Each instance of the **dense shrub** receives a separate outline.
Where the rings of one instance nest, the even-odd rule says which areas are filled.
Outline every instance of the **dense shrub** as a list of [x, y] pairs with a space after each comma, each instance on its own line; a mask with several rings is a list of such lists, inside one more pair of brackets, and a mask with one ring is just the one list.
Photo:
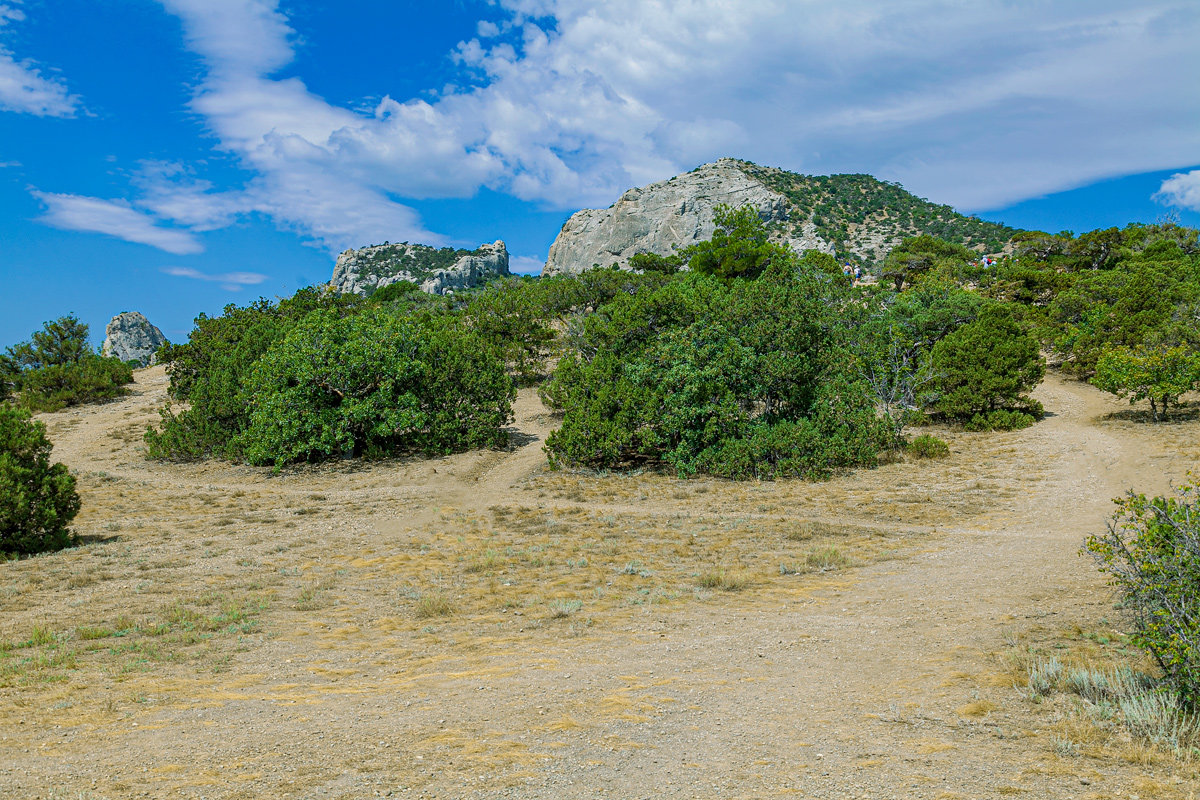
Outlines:
[[22, 403], [33, 409], [48, 411], [54, 411], [69, 406], [98, 402], [123, 396], [126, 392], [125, 386], [133, 381], [133, 366], [113, 357], [103, 357], [95, 353], [88, 353], [79, 360], [69, 364], [51, 365], [27, 372], [21, 377]]
[[795, 258], [791, 250], [783, 245], [772, 243], [768, 240], [768, 231], [757, 210], [749, 205], [736, 209], [720, 204], [714, 211], [715, 230], [710, 240], [694, 244], [680, 254], [686, 259], [690, 269], [700, 274], [709, 275], [728, 282], [736, 278], [754, 279], [775, 264], [790, 263]]
[[641, 272], [661, 273], [667, 275], [673, 275], [681, 269], [684, 260], [680, 254], [676, 253], [666, 256], [653, 253], [638, 253], [630, 258], [629, 265], [631, 269]]
[[22, 405], [35, 410], [54, 411], [64, 407], [102, 401], [125, 395], [125, 385], [133, 381], [132, 367], [114, 358], [106, 358], [95, 352], [88, 343], [88, 327], [71, 314], [44, 324], [43, 330], [33, 333], [30, 341], [11, 347], [0, 362], [0, 399], [15, 389], [20, 390]]
[[968, 263], [978, 258], [978, 254], [961, 245], [946, 241], [931, 235], [926, 234], [905, 239], [890, 251], [884, 262], [881, 276], [886, 280], [892, 281], [898, 293], [907, 284], [911, 284], [932, 273], [939, 273], [945, 277], [955, 278]]
[[845, 364], [832, 333], [829, 276], [797, 271], [795, 260], [775, 262], [758, 280], [724, 280], [693, 272], [652, 291], [620, 296], [585, 320], [574, 351], [566, 356], [541, 394], [550, 405], [565, 412], [562, 426], [546, 440], [551, 462], [609, 468], [641, 463], [663, 463], [684, 475], [700, 472], [731, 477], [823, 476], [840, 467], [872, 463], [888, 437], [862, 386], [851, 383], [840, 371]]
[[89, 327], [74, 315], [70, 314], [44, 324], [43, 329], [32, 334], [31, 340], [9, 348], [8, 354], [13, 363], [21, 370], [35, 370], [48, 366], [60, 366], [77, 362], [92, 351], [88, 343]]
[[914, 287], [899, 293], [883, 290], [869, 292], [842, 310], [839, 330], [845, 339], [845, 347], [853, 356], [854, 369], [881, 413], [890, 423], [894, 437], [899, 441], [906, 426], [921, 421], [926, 408], [937, 399], [936, 385], [939, 374], [932, 362], [931, 351], [941, 340], [977, 317], [985, 302], [976, 294], [960, 289], [952, 283], [926, 278]]
[[573, 311], [580, 312], [595, 311], [618, 296], [635, 294], [645, 291], [654, 291], [670, 281], [671, 276], [661, 271], [648, 271], [644, 274], [611, 268], [594, 268], [575, 275], [559, 275], [538, 279], [537, 285], [543, 307], [548, 314], [559, 316]]
[[0, 353], [0, 402], [8, 399], [17, 388], [19, 379], [19, 370], [14, 362], [7, 353]]
[[369, 296], [369, 302], [378, 305], [387, 304], [410, 298], [413, 294], [420, 291], [419, 285], [411, 281], [401, 280], [387, 285], [372, 292]]
[[514, 390], [503, 366], [480, 338], [439, 317], [400, 317], [375, 309], [343, 318], [330, 311], [313, 312], [266, 352], [254, 367], [244, 390], [250, 401], [249, 423], [233, 442], [251, 464], [281, 464], [298, 461], [314, 461], [342, 455], [382, 456], [407, 451], [445, 453], [477, 447], [503, 446], [508, 438], [503, 426], [510, 420]]
[[31, 420], [28, 412], [8, 404], [0, 404], [0, 552], [26, 554], [60, 549], [73, 543], [67, 526], [79, 511], [80, 501], [75, 489], [75, 480], [64, 465], [50, 463], [51, 444], [46, 437], [44, 424]]
[[546, 308], [544, 288], [535, 281], [515, 279], [495, 281], [472, 297], [464, 311], [465, 320], [482, 342], [489, 346], [500, 360], [507, 365], [514, 378], [521, 383], [530, 383], [543, 376], [551, 344], [555, 338], [555, 331], [550, 325], [552, 312]]
[[170, 376], [170, 395], [175, 401], [188, 404], [182, 411], [163, 408], [160, 428], [147, 430], [146, 437], [149, 457], [188, 460], [214, 455], [231, 459], [238, 456], [235, 440], [248, 424], [252, 397], [247, 384], [251, 369], [261, 356], [312, 311], [324, 309], [337, 314], [350, 314], [363, 304], [357, 296], [332, 295], [316, 289], [306, 289], [277, 304], [261, 299], [245, 307], [226, 306], [221, 317], [199, 316], [186, 344], [164, 346], [159, 356]]
[[1177, 402], [1180, 396], [1194, 388], [1200, 380], [1200, 355], [1183, 345], [1175, 347], [1143, 348], [1137, 351], [1121, 348], [1105, 351], [1098, 360], [1092, 383], [1102, 390], [1123, 398], [1128, 397], [1131, 404], [1145, 399], [1150, 401], [1153, 418], [1158, 422], [1160, 406], [1163, 416], [1167, 413], [1169, 404]]
[[949, 418], [967, 420], [1004, 410], [1013, 410], [1032, 415], [1041, 415], [1040, 405], [1026, 395], [1042, 380], [1045, 369], [1036, 339], [1025, 331], [1009, 310], [1001, 306], [988, 306], [982, 309], [977, 319], [953, 331], [933, 347], [931, 354], [932, 365], [938, 376], [936, 384], [939, 395], [935, 405], [938, 411]]
[[1122, 595], [1124, 607], [1132, 612], [1134, 620], [1133, 642], [1147, 651], [1161, 667], [1167, 686], [1193, 710], [1200, 708], [1200, 504], [1195, 484], [1180, 486], [1173, 496], [1147, 497], [1132, 493], [1117, 502], [1118, 508], [1105, 533], [1090, 537], [1085, 545]]
[[[1195, 301], [1200, 293], [1195, 281], [1195, 266], [1131, 260], [1120, 268], [1079, 275], [1070, 287], [1058, 295], [1047, 309], [1046, 336], [1052, 347], [1067, 358], [1063, 368], [1080, 375], [1091, 375], [1103, 352], [1117, 348], [1139, 348], [1153, 339], [1174, 338], [1187, 332], [1171, 330], [1180, 306]], [[1180, 322], [1195, 330], [1195, 321], [1184, 316]]]
[[921, 459], [944, 458], [950, 454], [949, 446], [944, 440], [929, 434], [922, 434], [917, 436], [905, 445], [906, 452], [914, 458]]

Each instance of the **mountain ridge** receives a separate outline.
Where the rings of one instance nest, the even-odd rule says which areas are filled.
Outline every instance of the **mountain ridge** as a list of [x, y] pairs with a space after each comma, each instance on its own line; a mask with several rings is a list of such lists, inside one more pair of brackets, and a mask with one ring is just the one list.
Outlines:
[[799, 252], [814, 249], [835, 254], [843, 262], [872, 269], [881, 263], [889, 251], [907, 237], [926, 233], [987, 253], [1001, 252], [1018, 229], [964, 215], [945, 205], [936, 204], [905, 191], [902, 186], [861, 174], [810, 176], [725, 157], [665, 180], [628, 190], [608, 209], [582, 209], [567, 219], [551, 247], [542, 275], [575, 274], [593, 267], [628, 267], [631, 256], [644, 252], [666, 255], [712, 236], [714, 210], [718, 205], [755, 206], [774, 238]]

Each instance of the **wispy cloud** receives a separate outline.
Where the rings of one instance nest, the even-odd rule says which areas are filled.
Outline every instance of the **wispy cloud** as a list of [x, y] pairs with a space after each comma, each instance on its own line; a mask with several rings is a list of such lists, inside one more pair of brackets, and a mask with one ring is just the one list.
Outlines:
[[1175, 174], [1163, 182], [1159, 191], [1154, 195], [1154, 199], [1167, 204], [1200, 212], [1200, 168], [1189, 172]]
[[0, 5], [0, 109], [39, 116], [64, 117], [74, 116], [80, 110], [80, 98], [70, 93], [66, 85], [61, 79], [44, 76], [36, 63], [29, 59], [19, 59], [3, 41], [11, 23], [24, 21], [25, 13], [17, 6], [21, 0], [11, 0]]
[[248, 272], [232, 272], [215, 274], [205, 273], [192, 268], [171, 266], [162, 268], [163, 273], [174, 276], [219, 283], [225, 289], [229, 291], [239, 291], [246, 286], [257, 285], [267, 280], [269, 276], [260, 273]]
[[46, 205], [46, 210], [38, 220], [59, 229], [106, 234], [131, 242], [149, 245], [169, 253], [181, 255], [202, 252], [204, 248], [197, 238], [188, 231], [160, 227], [155, 218], [134, 208], [126, 202], [71, 194], [58, 194], [32, 190], [32, 195]]
[[1194, 163], [1200, 119], [1200, 94], [1177, 91], [1178, 76], [1200, 72], [1200, 10], [1189, 0], [1095, 0], [1086, 4], [1021, 0], [950, 4], [940, 0], [846, 0], [834, 4], [763, 0], [646, 3], [642, 0], [498, 0], [508, 19], [479, 26], [479, 38], [464, 42], [451, 54], [463, 73], [463, 86], [412, 99], [384, 97], [370, 113], [334, 105], [311, 93], [299, 77], [272, 77], [292, 60], [295, 33], [275, 0], [160, 0], [183, 20], [187, 44], [208, 65], [191, 104], [222, 144], [258, 175], [245, 189], [250, 206], [334, 249], [384, 238], [439, 242], [400, 198], [467, 197], [483, 186], [558, 209], [611, 202], [620, 191], [727, 154], [809, 172], [864, 171], [901, 182], [920, 193], [970, 209], [988, 208], [1103, 178]]

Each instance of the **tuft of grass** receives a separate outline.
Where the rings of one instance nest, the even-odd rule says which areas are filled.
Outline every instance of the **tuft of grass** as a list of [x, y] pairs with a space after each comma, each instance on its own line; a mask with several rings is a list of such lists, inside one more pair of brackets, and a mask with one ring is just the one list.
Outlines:
[[976, 700], [961, 707], [956, 711], [962, 716], [976, 718], [985, 716], [989, 713], [996, 710], [998, 707], [994, 702], [984, 699], [982, 700]]
[[[1177, 696], [1161, 690], [1153, 679], [1122, 664], [1111, 672], [1082, 665], [1066, 669], [1056, 657], [1031, 663], [1028, 669], [1028, 697], [1037, 703], [1057, 691], [1076, 695], [1085, 701], [1076, 708], [1077, 719], [1088, 720], [1093, 727], [1109, 728], [1116, 719], [1134, 739], [1184, 760], [1200, 759], [1200, 714], [1186, 708]], [[1054, 751], [1062, 756], [1079, 754], [1072, 740], [1056, 740], [1053, 744]]]
[[457, 611], [452, 601], [439, 591], [418, 598], [414, 607], [415, 616], [419, 619], [426, 619], [451, 616]]
[[470, 561], [465, 568], [465, 572], [477, 574], [481, 573], [485, 574], [493, 572], [503, 563], [501, 556], [496, 550], [488, 549], [484, 553]]
[[24, 642], [20, 646], [25, 648], [45, 645], [54, 642], [56, 638], [54, 632], [47, 627], [39, 625], [35, 625], [31, 632], [30, 637]]
[[1101, 670], [1085, 667], [1073, 667], [1066, 671], [1064, 679], [1064, 686], [1067, 690], [1076, 694], [1093, 703], [1099, 703], [1111, 699], [1116, 692], [1108, 673]]
[[803, 563], [809, 570], [823, 572], [853, 566], [855, 562], [847, 555], [839, 550], [836, 546], [828, 545], [808, 551], [804, 556]]
[[642, 565], [640, 561], [634, 560], [625, 564], [620, 573], [626, 575], [634, 575], [645, 578], [652, 577], [653, 573]]
[[1052, 740], [1052, 748], [1054, 753], [1058, 756], [1064, 758], [1071, 758], [1079, 756], [1079, 750], [1077, 745], [1069, 739], [1063, 737], [1055, 736]]
[[701, 588], [712, 589], [729, 592], [741, 592], [750, 586], [752, 582], [749, 576], [743, 572], [731, 573], [722, 570], [713, 570], [699, 576], [698, 584]]
[[579, 611], [582, 607], [582, 602], [578, 600], [555, 600], [550, 603], [549, 619], [565, 619]]
[[96, 627], [82, 626], [76, 627], [76, 635], [80, 640], [85, 641], [102, 639], [117, 636], [117, 632], [112, 628], [101, 626]]
[[943, 440], [929, 434], [921, 434], [905, 445], [905, 452], [914, 459], [929, 459], [944, 458], [950, 455], [949, 445]]
[[1134, 689], [1132, 693], [1119, 697], [1117, 703], [1124, 723], [1134, 735], [1150, 742], [1180, 758], [1200, 756], [1200, 717], [1186, 710], [1177, 696], [1168, 693]]
[[1030, 665], [1028, 677], [1028, 691], [1031, 699], [1038, 700], [1049, 695], [1059, 687], [1064, 671], [1063, 666], [1057, 658], [1051, 658], [1045, 661], [1036, 661]]

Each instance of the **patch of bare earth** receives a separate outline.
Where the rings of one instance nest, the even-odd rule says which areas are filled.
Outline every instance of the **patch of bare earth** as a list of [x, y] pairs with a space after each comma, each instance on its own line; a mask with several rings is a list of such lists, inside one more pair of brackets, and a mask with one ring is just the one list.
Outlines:
[[[139, 371], [135, 393], [121, 402], [45, 416], [58, 458], [76, 471], [85, 505], [76, 526], [87, 545], [0, 567], [0, 797], [125, 797], [776, 797], [1190, 797], [1195, 767], [1108, 734], [1073, 729], [1066, 701], [1030, 703], [1012, 654], [1072, 648], [1120, 637], [1120, 622], [1102, 578], [1078, 551], [1084, 536], [1102, 527], [1115, 497], [1129, 487], [1160, 492], [1200, 456], [1200, 424], [1144, 425], [1087, 386], [1051, 378], [1036, 393], [1053, 415], [1027, 431], [985, 435], [945, 432], [953, 454], [943, 461], [892, 464], [818, 484], [681, 481], [660, 475], [602, 476], [547, 472], [540, 444], [556, 423], [529, 390], [519, 395], [509, 451], [290, 470], [283, 474], [222, 464], [181, 465], [144, 461], [140, 435], [165, 397], [163, 371]], [[1059, 743], [1071, 734], [1081, 740], [1074, 752]]]

